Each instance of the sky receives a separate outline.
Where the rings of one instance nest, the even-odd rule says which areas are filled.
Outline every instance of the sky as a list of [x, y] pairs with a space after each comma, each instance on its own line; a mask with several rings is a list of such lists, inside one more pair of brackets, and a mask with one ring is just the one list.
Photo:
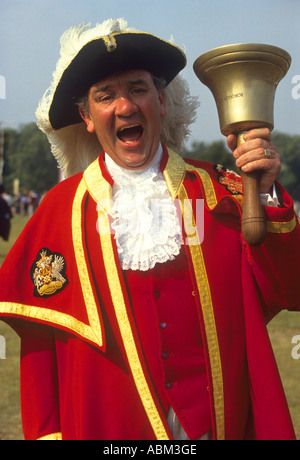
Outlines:
[[210, 142], [224, 138], [220, 132], [216, 106], [210, 90], [199, 81], [193, 70], [193, 63], [202, 54], [216, 47], [236, 43], [263, 43], [277, 46], [287, 51], [292, 56], [292, 64], [287, 74], [279, 84], [275, 96], [274, 112], [275, 130], [293, 135], [300, 133], [300, 0], [252, 0], [248, 2], [241, 0], [0, 0], [0, 121], [7, 127], [17, 128], [21, 124], [35, 121], [35, 111], [41, 97], [50, 84], [59, 54], [59, 39], [63, 32], [70, 27], [83, 22], [95, 24], [109, 18], [125, 17], [129, 26], [143, 31], [152, 33], [168, 40], [172, 37], [177, 45], [185, 50], [187, 57], [187, 65], [181, 74], [188, 82], [191, 94], [198, 97], [200, 102], [196, 120], [192, 127], [190, 142], [197, 141]]

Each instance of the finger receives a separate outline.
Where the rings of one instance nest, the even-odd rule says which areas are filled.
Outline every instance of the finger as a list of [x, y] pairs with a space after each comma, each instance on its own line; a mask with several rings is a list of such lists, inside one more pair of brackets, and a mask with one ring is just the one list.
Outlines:
[[258, 138], [264, 139], [270, 142], [271, 140], [271, 132], [268, 128], [264, 127], [262, 128], [258, 128], [250, 130], [245, 133], [243, 137], [245, 141], [246, 142], [253, 139]]
[[272, 160], [263, 159], [261, 160], [257, 160], [249, 163], [242, 167], [241, 169], [244, 173], [248, 174], [260, 172], [260, 193], [269, 193], [281, 169], [281, 163], [278, 159]]
[[[237, 157], [236, 164], [237, 167], [245, 171], [248, 170], [258, 169], [262, 169], [266, 171], [274, 166], [277, 170], [281, 170], [281, 162], [280, 157], [277, 150], [274, 146], [269, 145], [268, 152], [272, 157], [266, 156], [266, 149], [260, 147], [256, 149], [251, 150]], [[250, 164], [252, 166], [246, 166]]]
[[[279, 156], [277, 150], [272, 149], [271, 145], [269, 148], [265, 148], [261, 147], [257, 148], [254, 148], [251, 150], [241, 154], [237, 153], [238, 154], [234, 154], [236, 158], [236, 163], [237, 167], [242, 167], [251, 162], [261, 160], [267, 161], [274, 160], [278, 161], [279, 160]], [[268, 151], [268, 152], [271, 156], [267, 156], [266, 152]]]
[[237, 139], [235, 135], [233, 134], [229, 134], [227, 137], [227, 145], [232, 152], [236, 149], [237, 143]]
[[240, 158], [245, 155], [250, 154], [248, 153], [254, 152], [261, 157], [265, 154], [265, 150], [267, 149], [271, 151], [277, 151], [276, 147], [262, 139], [254, 139], [246, 142], [242, 144], [234, 150], [233, 154], [236, 159]]
[[247, 163], [240, 167], [244, 173], [245, 172], [250, 173], [256, 171], [261, 171], [267, 173], [272, 176], [277, 177], [278, 174], [281, 168], [281, 167], [280, 163], [276, 160], [262, 159], [258, 160], [255, 160]]

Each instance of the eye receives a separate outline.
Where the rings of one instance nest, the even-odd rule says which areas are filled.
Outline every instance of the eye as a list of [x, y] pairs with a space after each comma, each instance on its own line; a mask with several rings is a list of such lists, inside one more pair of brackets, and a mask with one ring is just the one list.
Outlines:
[[104, 96], [100, 96], [97, 98], [97, 102], [103, 102], [101, 103], [109, 102], [114, 98], [110, 95], [102, 95]]
[[143, 94], [147, 92], [148, 91], [144, 88], [140, 87], [136, 88], [135, 87], [132, 91], [132, 93], [137, 94]]
[[94, 94], [93, 99], [95, 102], [96, 103], [110, 103], [114, 96], [112, 94], [108, 93], [96, 92], [96, 94]]

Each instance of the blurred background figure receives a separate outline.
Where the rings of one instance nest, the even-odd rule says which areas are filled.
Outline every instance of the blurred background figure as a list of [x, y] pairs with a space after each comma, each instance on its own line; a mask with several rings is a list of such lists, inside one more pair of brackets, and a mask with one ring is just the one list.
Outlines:
[[8, 241], [10, 232], [11, 224], [10, 220], [12, 216], [11, 209], [9, 205], [9, 204], [5, 198], [5, 191], [3, 185], [0, 184], [0, 237], [2, 237], [4, 241]]

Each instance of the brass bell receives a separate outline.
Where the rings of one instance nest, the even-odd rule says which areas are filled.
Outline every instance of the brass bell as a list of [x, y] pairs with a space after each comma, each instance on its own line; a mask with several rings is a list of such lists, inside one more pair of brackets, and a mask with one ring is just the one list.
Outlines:
[[[278, 84], [288, 71], [291, 61], [290, 55], [282, 49], [274, 46], [262, 44], [251, 44], [236, 44], [223, 46], [212, 50], [200, 56], [194, 63], [194, 71], [200, 81], [210, 89], [216, 102], [221, 132], [226, 135], [233, 133], [238, 136], [238, 146], [243, 140], [242, 136], [244, 132], [253, 128], [266, 127], [273, 131], [274, 125], [273, 109], [274, 105], [275, 91]], [[241, 172], [244, 184], [244, 200], [242, 222], [242, 229], [245, 240], [252, 245], [259, 245], [264, 241], [266, 232], [266, 223], [260, 200], [259, 185], [259, 174], [246, 174]]]

